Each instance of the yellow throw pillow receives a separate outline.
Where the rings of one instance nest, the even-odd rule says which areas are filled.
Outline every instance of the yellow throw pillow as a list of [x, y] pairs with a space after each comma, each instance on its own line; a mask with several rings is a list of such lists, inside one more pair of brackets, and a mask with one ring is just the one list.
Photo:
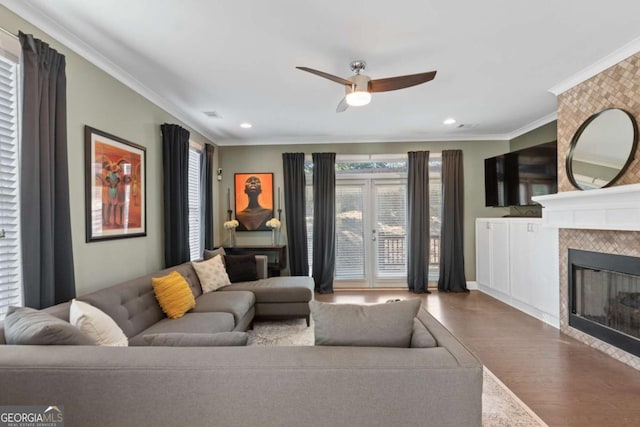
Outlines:
[[189, 310], [195, 307], [195, 299], [188, 283], [185, 278], [176, 271], [174, 271], [167, 276], [156, 278], [152, 278], [152, 282], [155, 295], [164, 313], [170, 318], [180, 318]]

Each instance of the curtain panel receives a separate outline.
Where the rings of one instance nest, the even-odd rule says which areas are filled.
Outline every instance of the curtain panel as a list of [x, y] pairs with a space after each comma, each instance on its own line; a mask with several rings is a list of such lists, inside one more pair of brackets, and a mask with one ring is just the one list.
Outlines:
[[21, 166], [20, 186], [22, 254], [24, 301], [26, 306], [39, 309], [67, 301], [75, 297], [75, 282], [70, 219], [67, 147], [66, 64], [65, 56], [53, 49], [46, 43], [20, 31], [19, 38], [22, 47], [23, 65], [22, 129], [20, 158]]
[[304, 167], [304, 153], [283, 153], [284, 189], [285, 211], [288, 246], [290, 276], [309, 276], [306, 222], [306, 202], [305, 198], [306, 186], [306, 181]]
[[438, 287], [439, 291], [454, 292], [467, 292], [464, 262], [464, 188], [463, 155], [462, 150], [443, 150], [442, 155], [442, 216], [440, 266], [440, 272]]
[[164, 123], [161, 127], [163, 144], [163, 174], [164, 214], [164, 243], [165, 267], [168, 268], [189, 261], [190, 257], [189, 243], [188, 204], [188, 177], [189, 139], [190, 133], [185, 129], [177, 125]]
[[333, 293], [333, 283], [335, 267], [335, 164], [336, 153], [313, 153], [313, 206], [314, 210], [313, 231], [312, 275], [315, 283], [315, 289], [321, 294]]
[[214, 173], [213, 169], [214, 161], [214, 153], [215, 147], [209, 144], [205, 144], [203, 155], [202, 176], [202, 203], [203, 207], [202, 212], [203, 219], [202, 219], [204, 239], [204, 249], [214, 249], [214, 235], [213, 212], [213, 187]]
[[407, 277], [408, 289], [415, 293], [430, 293], [428, 286], [430, 239], [429, 185], [429, 151], [424, 151], [408, 152], [408, 222], [407, 245]]

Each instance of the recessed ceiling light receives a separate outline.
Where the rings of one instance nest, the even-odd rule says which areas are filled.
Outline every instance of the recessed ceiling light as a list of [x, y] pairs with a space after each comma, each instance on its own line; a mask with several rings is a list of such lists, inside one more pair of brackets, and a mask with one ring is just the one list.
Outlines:
[[456, 121], [454, 118], [448, 118], [446, 119], [445, 119], [443, 123], [446, 125], [451, 125], [457, 122]]
[[247, 122], [244, 122], [240, 124], [240, 128], [241, 127], [245, 129], [247, 129], [252, 128], [252, 124]]

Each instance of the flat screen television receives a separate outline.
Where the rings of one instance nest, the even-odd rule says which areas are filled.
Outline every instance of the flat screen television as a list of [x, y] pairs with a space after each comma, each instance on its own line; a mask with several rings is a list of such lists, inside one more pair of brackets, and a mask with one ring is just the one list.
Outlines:
[[526, 206], [536, 205], [531, 198], [540, 195], [557, 193], [557, 140], [524, 149], [485, 159], [485, 198], [486, 206], [491, 207]]

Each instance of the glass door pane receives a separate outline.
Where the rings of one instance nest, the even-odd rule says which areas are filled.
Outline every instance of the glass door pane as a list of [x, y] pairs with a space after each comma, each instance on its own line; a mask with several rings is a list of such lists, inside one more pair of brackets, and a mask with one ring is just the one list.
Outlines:
[[407, 239], [406, 228], [407, 223], [406, 214], [407, 198], [406, 183], [384, 181], [376, 180], [374, 184], [374, 196], [375, 228], [376, 278], [405, 278], [407, 271], [407, 252], [406, 243]]
[[336, 181], [336, 260], [335, 279], [365, 279], [365, 233], [363, 213], [365, 202], [365, 183], [349, 181], [350, 182]]

